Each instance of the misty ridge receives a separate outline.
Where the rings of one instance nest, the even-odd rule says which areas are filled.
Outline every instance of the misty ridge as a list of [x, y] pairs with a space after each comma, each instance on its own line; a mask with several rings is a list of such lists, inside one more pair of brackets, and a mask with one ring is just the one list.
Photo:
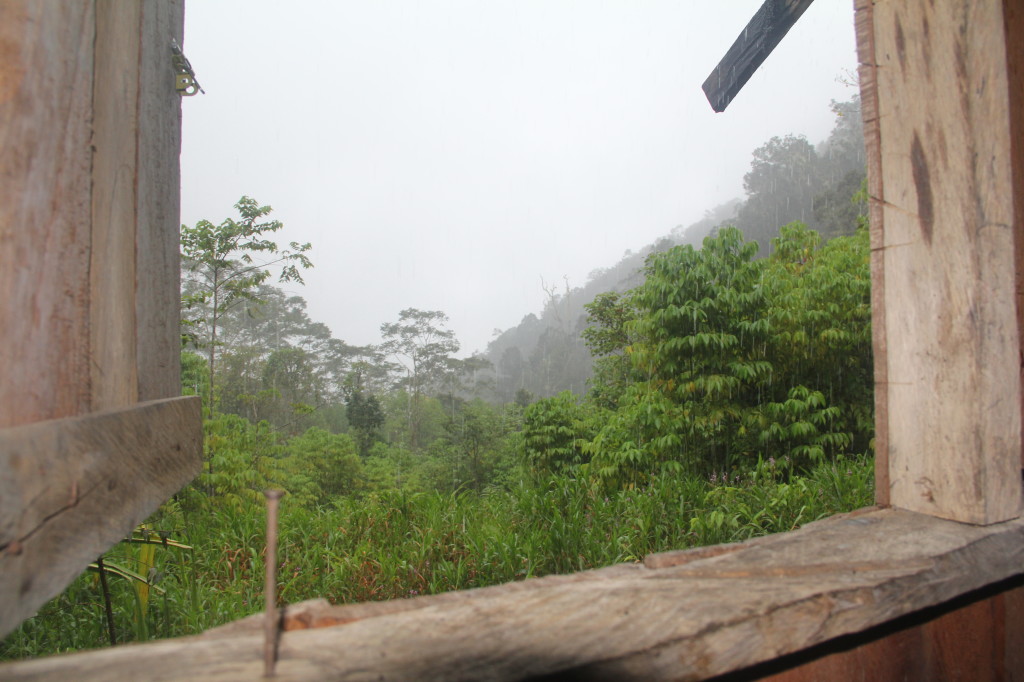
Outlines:
[[565, 390], [584, 392], [592, 375], [593, 359], [582, 335], [590, 323], [585, 306], [605, 291], [624, 292], [642, 283], [645, 260], [652, 254], [663, 252], [680, 244], [700, 248], [703, 240], [727, 224], [739, 228], [746, 239], [756, 241], [762, 258], [771, 252], [771, 240], [779, 235], [779, 227], [798, 220], [821, 234], [823, 240], [855, 233], [858, 216], [866, 215], [866, 201], [856, 199], [866, 178], [863, 132], [859, 96], [845, 102], [831, 102], [836, 124], [827, 139], [813, 145], [801, 136], [774, 137], [754, 151], [750, 170], [744, 177], [745, 198], [737, 198], [706, 210], [704, 218], [688, 226], [678, 226], [662, 238], [634, 252], [627, 252], [617, 264], [593, 270], [584, 286], [572, 286], [569, 281], [544, 283], [546, 299], [540, 315], [527, 314], [517, 326], [497, 333], [482, 355], [492, 364], [491, 384], [494, 388], [491, 399], [510, 402], [520, 390], [537, 397], [547, 397]]

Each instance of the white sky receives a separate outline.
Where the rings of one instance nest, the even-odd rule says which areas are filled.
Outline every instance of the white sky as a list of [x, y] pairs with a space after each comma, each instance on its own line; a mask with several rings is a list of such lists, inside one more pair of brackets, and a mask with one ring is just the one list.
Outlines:
[[272, 217], [285, 222], [277, 241], [311, 241], [314, 269], [306, 272], [306, 287], [288, 287], [309, 301], [309, 314], [348, 344], [378, 343], [380, 326], [408, 307], [447, 312], [465, 355], [485, 347], [495, 328], [506, 329], [544, 305], [542, 282], [582, 286], [591, 270], [615, 264], [627, 249], [636, 250], [741, 193], [752, 151], [774, 135], [803, 134], [817, 144], [833, 126], [829, 99], [848, 100], [855, 92], [836, 79], [856, 66], [851, 0], [817, 0], [724, 113], [713, 114], [700, 87], [763, 0], [404, 0], [190, 0], [186, 7], [185, 52], [207, 94], [183, 99], [182, 222], [223, 221], [243, 193], [275, 208]]

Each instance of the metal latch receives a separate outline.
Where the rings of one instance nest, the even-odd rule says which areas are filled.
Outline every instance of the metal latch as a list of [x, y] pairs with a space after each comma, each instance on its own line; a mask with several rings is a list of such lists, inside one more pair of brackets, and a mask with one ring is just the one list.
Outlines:
[[175, 90], [180, 94], [184, 96], [192, 96], [200, 92], [205, 93], [196, 79], [194, 71], [188, 59], [186, 58], [177, 42], [172, 38], [171, 50], [173, 55], [172, 62], [175, 74]]

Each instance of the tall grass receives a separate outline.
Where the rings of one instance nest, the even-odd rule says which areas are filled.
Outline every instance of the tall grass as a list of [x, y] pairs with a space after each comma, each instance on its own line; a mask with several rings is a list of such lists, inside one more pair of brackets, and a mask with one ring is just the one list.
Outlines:
[[[741, 477], [655, 479], [647, 486], [610, 493], [592, 480], [559, 477], [473, 493], [384, 493], [361, 498], [337, 498], [330, 507], [310, 509], [283, 501], [280, 528], [279, 600], [287, 604], [321, 596], [337, 603], [401, 598], [477, 587], [640, 560], [649, 553], [733, 541], [790, 529], [822, 517], [872, 503], [873, 467], [870, 458], [842, 459], [815, 467], [806, 477], [787, 477], [765, 463]], [[265, 515], [257, 505], [232, 513], [210, 510], [185, 512], [173, 505], [153, 520], [157, 527], [173, 530], [174, 538], [194, 547], [191, 551], [157, 549], [154, 568], [164, 594], [152, 593], [147, 613], [139, 613], [135, 588], [123, 581], [110, 579], [118, 642], [196, 633], [261, 610]], [[95, 574], [85, 574], [0, 643], [0, 659], [28, 657], [103, 646], [108, 643], [101, 591]], [[111, 558], [134, 549], [122, 546], [111, 551]]]

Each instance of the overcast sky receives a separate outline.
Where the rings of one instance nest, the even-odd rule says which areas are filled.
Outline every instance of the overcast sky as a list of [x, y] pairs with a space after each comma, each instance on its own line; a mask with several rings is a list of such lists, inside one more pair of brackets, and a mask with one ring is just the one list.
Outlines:
[[285, 222], [278, 241], [310, 241], [315, 268], [306, 274], [306, 287], [287, 287], [309, 301], [309, 316], [328, 325], [336, 337], [356, 345], [379, 342], [379, 326], [408, 307], [447, 312], [465, 354], [484, 349], [495, 328], [507, 329], [544, 305], [542, 282], [581, 286], [591, 271], [701, 218], [706, 210], [742, 193], [742, 175], [748, 170], [751, 151], [775, 135], [802, 134], [817, 144], [834, 124], [828, 102], [852, 98], [854, 91], [837, 79], [856, 67], [851, 0], [817, 0], [724, 113], [714, 114], [699, 88], [763, 0], [418, 0], [414, 1], [190, 0], [186, 8], [185, 52], [207, 94], [183, 99], [182, 222], [223, 221], [243, 194], [274, 207], [273, 217]]

